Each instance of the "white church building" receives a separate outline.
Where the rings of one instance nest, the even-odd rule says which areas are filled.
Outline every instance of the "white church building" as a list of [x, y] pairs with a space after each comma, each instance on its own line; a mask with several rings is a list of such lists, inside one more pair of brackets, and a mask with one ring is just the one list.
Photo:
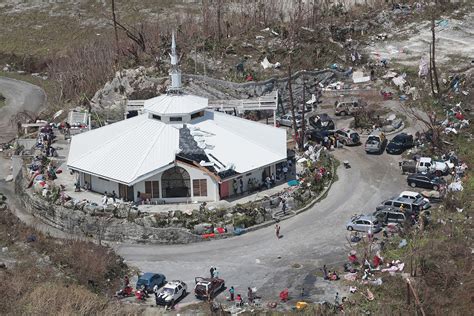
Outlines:
[[208, 109], [208, 99], [181, 93], [181, 78], [177, 63], [176, 47], [173, 35], [171, 60], [172, 66], [170, 73], [172, 80], [168, 93], [145, 101], [143, 114], [71, 137], [72, 139], [67, 164], [68, 168], [78, 173], [81, 186], [88, 185], [92, 191], [100, 193], [115, 191], [120, 198], [129, 201], [148, 200], [152, 202], [162, 201], [166, 203], [216, 201], [247, 190], [250, 178], [260, 182], [268, 176], [276, 173], [276, 165], [287, 160], [287, 142], [285, 130]]

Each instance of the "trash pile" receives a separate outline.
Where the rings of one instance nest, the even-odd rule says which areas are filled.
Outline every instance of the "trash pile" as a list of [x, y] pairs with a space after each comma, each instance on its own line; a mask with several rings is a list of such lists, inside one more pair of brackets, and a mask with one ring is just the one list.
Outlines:
[[446, 111], [446, 118], [441, 124], [444, 128], [444, 133], [447, 134], [453, 133], [454, 134], [458, 134], [458, 130], [465, 128], [469, 126], [469, 122], [466, 118], [461, 107], [461, 103], [459, 103]]

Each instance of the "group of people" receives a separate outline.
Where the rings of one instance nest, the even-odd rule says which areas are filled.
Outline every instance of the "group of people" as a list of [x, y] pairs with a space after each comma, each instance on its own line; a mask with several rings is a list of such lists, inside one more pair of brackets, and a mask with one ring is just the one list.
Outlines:
[[218, 267], [211, 266], [210, 271], [210, 277], [213, 278], [218, 278], [219, 276], [219, 272], [217, 268]]
[[[235, 297], [235, 289], [232, 285], [229, 290], [230, 297], [230, 301], [235, 301], [237, 306], [243, 306], [243, 299], [241, 294], [237, 294]], [[247, 293], [248, 304], [253, 304], [255, 299], [255, 294], [253, 289], [249, 287], [248, 286]]]
[[109, 196], [114, 204], [115, 203], [116, 203], [117, 196], [115, 192], [116, 191], [111, 191], [113, 192], [109, 195], [106, 190], [102, 198], [102, 205], [106, 207], [109, 201]]

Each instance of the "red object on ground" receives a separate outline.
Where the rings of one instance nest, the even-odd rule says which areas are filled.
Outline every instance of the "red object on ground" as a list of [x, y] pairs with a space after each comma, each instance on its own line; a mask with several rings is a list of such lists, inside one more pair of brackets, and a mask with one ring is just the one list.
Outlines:
[[211, 234], [203, 234], [202, 236], [204, 239], [211, 238], [215, 237], [215, 234], [213, 233], [209, 233]]
[[247, 74], [246, 81], [253, 81], [254, 80], [252, 75], [250, 73], [248, 76]]
[[355, 263], [359, 260], [358, 259], [356, 255], [349, 255], [348, 258], [351, 263]]
[[217, 230], [219, 234], [221, 234], [225, 233], [225, 229], [221, 227], [218, 227]]
[[379, 266], [380, 265], [382, 261], [381, 258], [376, 255], [375, 255], [373, 259], [373, 264], [375, 268]]
[[135, 293], [135, 297], [139, 300], [143, 300], [144, 298], [144, 293], [141, 291], [136, 291]]
[[61, 174], [62, 172], [62, 170], [61, 169], [57, 169], [56, 172], [56, 174]]
[[456, 118], [456, 119], [460, 120], [464, 120], [464, 117], [462, 113], [460, 112], [456, 112], [455, 116]]
[[284, 302], [287, 301], [289, 296], [288, 289], [286, 289], [279, 293], [280, 300]]

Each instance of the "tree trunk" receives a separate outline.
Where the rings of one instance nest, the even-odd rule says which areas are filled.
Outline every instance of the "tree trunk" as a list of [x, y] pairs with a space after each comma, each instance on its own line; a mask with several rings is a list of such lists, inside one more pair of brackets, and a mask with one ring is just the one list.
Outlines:
[[[298, 128], [296, 122], [293, 94], [292, 89], [292, 81], [291, 77], [292, 73], [291, 66], [292, 68], [292, 63], [291, 52], [289, 57], [288, 74], [288, 84], [289, 96], [291, 115], [292, 113], [293, 130], [295, 138], [297, 137], [298, 133]], [[298, 143], [297, 146], [299, 145]]]
[[302, 104], [302, 124], [300, 142], [300, 149], [304, 148], [305, 132], [305, 112], [306, 108], [305, 103], [305, 83], [303, 79], [303, 91], [302, 95], [303, 99]]
[[221, 18], [222, 4], [222, 0], [217, 0], [217, 38], [219, 43], [220, 43], [222, 35], [221, 26]]
[[432, 51], [432, 64], [434, 80], [436, 85], [437, 93], [437, 97], [440, 98], [441, 96], [441, 92], [438, 77], [435, 59], [436, 59], [435, 54], [435, 39], [436, 41], [435, 34], [435, 24], [434, 13], [432, 16], [431, 22], [432, 42], [432, 47], [431, 45]]
[[112, 16], [114, 27], [115, 38], [116, 52], [117, 54], [115, 63], [119, 62], [118, 61], [119, 55], [119, 45], [118, 34], [116, 18], [115, 9], [115, 0], [112, 0], [111, 4], [112, 8]]
[[430, 43], [429, 54], [430, 59], [429, 72], [430, 84], [431, 90], [433, 97], [437, 97], [436, 96], [434, 89], [434, 86], [432, 70], [432, 48]]

